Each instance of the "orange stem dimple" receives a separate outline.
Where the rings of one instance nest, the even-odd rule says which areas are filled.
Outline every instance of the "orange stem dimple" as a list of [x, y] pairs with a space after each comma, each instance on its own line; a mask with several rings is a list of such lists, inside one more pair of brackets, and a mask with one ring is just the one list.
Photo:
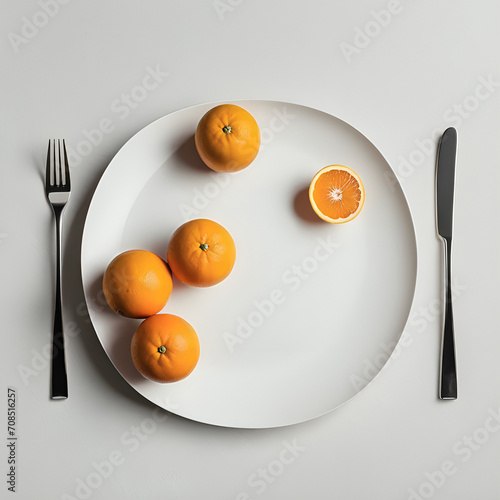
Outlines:
[[163, 346], [161, 346], [158, 348], [158, 352], [162, 354], [166, 352], [166, 350], [165, 346], [161, 345]]
[[207, 251], [209, 247], [209, 245], [205, 243], [201, 244], [200, 244], [199, 248], [204, 251]]
[[227, 134], [231, 133], [232, 129], [230, 125], [227, 125], [222, 128], [224, 129], [222, 129], [225, 134]]

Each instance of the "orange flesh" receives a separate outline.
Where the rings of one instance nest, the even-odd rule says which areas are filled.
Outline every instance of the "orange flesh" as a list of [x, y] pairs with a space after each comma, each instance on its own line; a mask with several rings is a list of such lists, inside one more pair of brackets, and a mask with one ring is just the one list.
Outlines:
[[313, 198], [316, 205], [321, 212], [332, 219], [347, 218], [357, 210], [359, 206], [361, 198], [361, 191], [358, 181], [348, 172], [341, 170], [331, 170], [322, 174], [317, 180], [314, 186], [313, 194]]

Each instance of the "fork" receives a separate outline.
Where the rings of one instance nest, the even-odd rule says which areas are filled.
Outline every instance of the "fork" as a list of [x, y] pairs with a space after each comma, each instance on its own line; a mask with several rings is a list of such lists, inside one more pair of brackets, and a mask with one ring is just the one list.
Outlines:
[[62, 312], [61, 289], [61, 223], [62, 213], [70, 195], [70, 181], [69, 164], [64, 140], [49, 140], [47, 157], [45, 187], [46, 195], [53, 210], [56, 224], [56, 293], [53, 335], [52, 340], [51, 391], [51, 399], [66, 399], [68, 395], [67, 380], [65, 357]]

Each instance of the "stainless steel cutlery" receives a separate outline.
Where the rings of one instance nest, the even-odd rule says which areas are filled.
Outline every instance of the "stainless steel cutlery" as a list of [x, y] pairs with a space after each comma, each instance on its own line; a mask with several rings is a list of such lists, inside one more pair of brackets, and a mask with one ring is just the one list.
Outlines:
[[449, 128], [443, 133], [438, 150], [436, 176], [436, 209], [437, 231], [443, 242], [444, 254], [444, 282], [443, 286], [444, 292], [444, 320], [442, 334], [441, 362], [440, 373], [439, 396], [442, 399], [457, 399], [457, 384], [455, 342], [452, 301], [451, 259], [453, 224], [453, 215], [455, 172], [457, 145], [457, 131], [453, 128]]
[[52, 344], [51, 399], [66, 399], [68, 395], [67, 379], [65, 357], [62, 310], [61, 289], [61, 240], [62, 214], [70, 195], [71, 190], [69, 166], [65, 144], [65, 140], [49, 140], [48, 150], [47, 154], [45, 188], [47, 198], [53, 210], [56, 224], [56, 294]]

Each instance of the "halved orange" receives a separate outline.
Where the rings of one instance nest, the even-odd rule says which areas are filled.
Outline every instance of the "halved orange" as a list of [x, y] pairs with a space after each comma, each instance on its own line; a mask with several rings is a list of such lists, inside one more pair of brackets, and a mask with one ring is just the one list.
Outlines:
[[340, 224], [350, 221], [356, 217], [360, 212], [363, 206], [365, 199], [365, 192], [364, 187], [358, 174], [351, 169], [341, 165], [330, 165], [320, 170], [314, 177], [309, 188], [309, 197], [311, 205], [316, 214], [322, 219], [330, 223]]

